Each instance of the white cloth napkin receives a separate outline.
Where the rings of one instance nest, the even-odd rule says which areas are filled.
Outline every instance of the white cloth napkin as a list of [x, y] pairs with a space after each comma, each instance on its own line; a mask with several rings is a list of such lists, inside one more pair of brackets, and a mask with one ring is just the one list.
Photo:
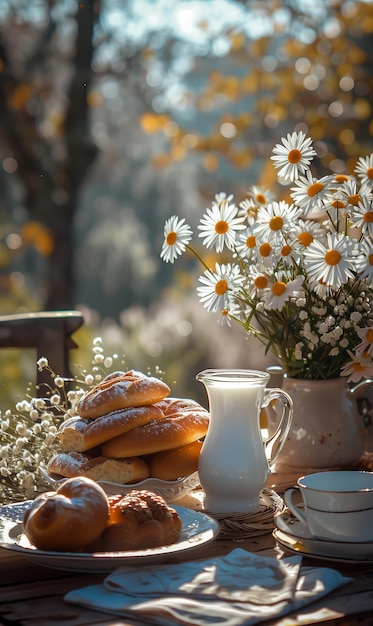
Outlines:
[[227, 555], [197, 562], [191, 562], [134, 567], [121, 567], [107, 576], [102, 585], [95, 585], [71, 591], [64, 596], [67, 602], [118, 615], [137, 622], [166, 626], [185, 624], [196, 626], [251, 626], [259, 622], [277, 617], [298, 609], [350, 581], [334, 570], [327, 568], [301, 568], [301, 557], [295, 556], [279, 560], [249, 553], [241, 549], [235, 549]]

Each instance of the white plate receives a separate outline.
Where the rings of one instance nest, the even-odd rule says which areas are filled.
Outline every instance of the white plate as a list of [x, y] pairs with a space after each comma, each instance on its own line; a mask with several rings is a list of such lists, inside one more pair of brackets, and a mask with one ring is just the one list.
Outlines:
[[354, 542], [332, 541], [321, 540], [313, 538], [304, 526], [292, 515], [287, 508], [284, 511], [275, 515], [274, 519], [276, 528], [273, 532], [274, 537], [282, 547], [294, 553], [301, 554], [305, 556], [349, 563], [371, 563], [373, 566], [373, 542]]
[[[125, 485], [104, 481], [98, 481], [108, 495], [125, 494], [129, 493], [132, 489], [143, 489], [151, 491], [163, 497], [168, 503], [176, 501], [200, 485], [198, 472], [195, 472], [189, 476], [172, 481], [167, 481], [155, 478], [149, 478], [138, 483], [134, 483]], [[45, 481], [55, 489], [60, 484], [67, 479], [51, 473], [40, 466], [39, 471]]]
[[174, 507], [180, 516], [182, 523], [180, 538], [177, 542], [170, 545], [147, 549], [121, 552], [81, 553], [42, 551], [33, 547], [22, 533], [22, 521], [24, 513], [31, 501], [27, 501], [4, 506], [0, 508], [0, 546], [7, 549], [20, 553], [31, 560], [41, 565], [56, 569], [83, 572], [107, 572], [124, 565], [139, 565], [161, 562], [170, 556], [188, 551], [212, 541], [218, 533], [219, 527], [217, 522], [206, 514], [177, 506]]

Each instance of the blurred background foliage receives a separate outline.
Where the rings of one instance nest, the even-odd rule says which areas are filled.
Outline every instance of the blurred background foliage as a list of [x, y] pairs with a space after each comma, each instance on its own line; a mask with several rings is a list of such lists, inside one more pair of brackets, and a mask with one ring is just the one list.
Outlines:
[[[215, 320], [202, 309], [195, 296], [195, 280], [200, 270], [188, 256], [174, 268], [159, 260], [165, 218], [175, 213], [194, 226], [217, 192], [233, 193], [238, 203], [252, 183], [273, 189], [276, 174], [268, 158], [274, 146], [286, 132], [303, 130], [314, 138], [321, 175], [325, 170], [339, 172], [352, 169], [358, 157], [373, 152], [373, 13], [371, 0], [44, 0], [0, 0], [0, 310], [4, 314], [26, 311], [80, 309], [87, 322], [76, 338], [81, 348], [72, 354], [73, 363], [84, 364], [89, 358], [92, 336], [101, 335], [109, 351], [125, 354], [128, 367], [146, 370], [159, 367], [177, 395], [200, 395], [194, 379], [197, 370], [207, 366], [241, 366], [262, 368], [271, 363], [251, 339], [243, 338], [239, 329], [220, 328]], [[21, 392], [20, 376], [32, 377], [35, 367], [31, 357], [4, 349], [0, 354], [3, 384], [1, 398], [16, 398]]]

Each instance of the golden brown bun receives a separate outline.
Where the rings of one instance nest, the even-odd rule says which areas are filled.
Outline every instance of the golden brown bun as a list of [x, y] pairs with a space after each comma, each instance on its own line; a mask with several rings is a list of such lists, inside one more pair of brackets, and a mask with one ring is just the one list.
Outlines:
[[179, 540], [181, 528], [181, 520], [175, 509], [169, 507], [162, 497], [145, 490], [134, 490], [125, 496], [119, 495], [109, 497], [110, 514], [108, 527], [100, 537], [91, 547], [98, 551], [115, 551], [140, 550], [170, 544]]
[[63, 451], [71, 452], [69, 451], [83, 452], [95, 447], [112, 438], [136, 427], [141, 426], [151, 421], [164, 418], [163, 412], [159, 406], [154, 404], [147, 406], [142, 406], [131, 408], [117, 409], [95, 419], [85, 419], [78, 417], [73, 417], [62, 423], [57, 434], [59, 442]]
[[165, 400], [157, 404], [164, 412], [165, 416], [163, 420], [156, 420], [111, 439], [102, 445], [102, 454], [107, 457], [118, 458], [144, 455], [180, 447], [198, 440], [206, 435], [209, 422], [209, 414], [204, 408], [193, 401], [169, 399], [169, 403]]
[[96, 481], [107, 481], [122, 484], [136, 483], [148, 478], [150, 474], [149, 467], [145, 461], [137, 457], [122, 459], [110, 459], [100, 456], [93, 458], [80, 452], [73, 452], [56, 454], [49, 462], [47, 468], [49, 472], [57, 474], [63, 477], [69, 478], [77, 476], [85, 476]]
[[150, 462], [150, 473], [151, 477], [155, 477], [160, 479], [169, 481], [176, 480], [181, 477], [185, 477], [190, 475], [198, 470], [198, 464], [200, 453], [202, 446], [202, 442], [198, 440], [181, 447], [170, 450], [165, 450], [155, 454]]
[[101, 487], [89, 478], [79, 477], [69, 479], [60, 485], [56, 492], [48, 492], [38, 496], [24, 514], [23, 525], [24, 532], [32, 544], [42, 550], [64, 552], [72, 552], [84, 549], [89, 544], [97, 539], [107, 527], [109, 515], [109, 506], [107, 496]]
[[80, 417], [91, 419], [96, 418], [118, 409], [143, 406], [153, 404], [162, 400], [168, 396], [170, 392], [170, 388], [162, 381], [154, 377], [147, 376], [141, 372], [132, 370], [127, 372], [116, 372], [108, 376], [80, 399], [77, 408], [77, 412]]

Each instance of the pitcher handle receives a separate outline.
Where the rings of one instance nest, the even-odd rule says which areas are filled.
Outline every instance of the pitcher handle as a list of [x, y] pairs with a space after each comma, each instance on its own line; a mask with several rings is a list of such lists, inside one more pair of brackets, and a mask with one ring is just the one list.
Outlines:
[[293, 401], [289, 394], [278, 388], [270, 388], [265, 391], [262, 407], [263, 408], [269, 405], [272, 400], [280, 400], [282, 404], [282, 410], [280, 419], [274, 433], [264, 442], [266, 455], [270, 470], [278, 458], [278, 457], [285, 443], [291, 427], [293, 411]]
[[365, 428], [367, 428], [372, 425], [373, 419], [373, 406], [371, 401], [373, 397], [373, 393], [369, 399], [366, 394], [369, 389], [373, 389], [373, 379], [365, 379], [350, 389], [351, 396], [355, 400], [358, 412], [363, 421]]

